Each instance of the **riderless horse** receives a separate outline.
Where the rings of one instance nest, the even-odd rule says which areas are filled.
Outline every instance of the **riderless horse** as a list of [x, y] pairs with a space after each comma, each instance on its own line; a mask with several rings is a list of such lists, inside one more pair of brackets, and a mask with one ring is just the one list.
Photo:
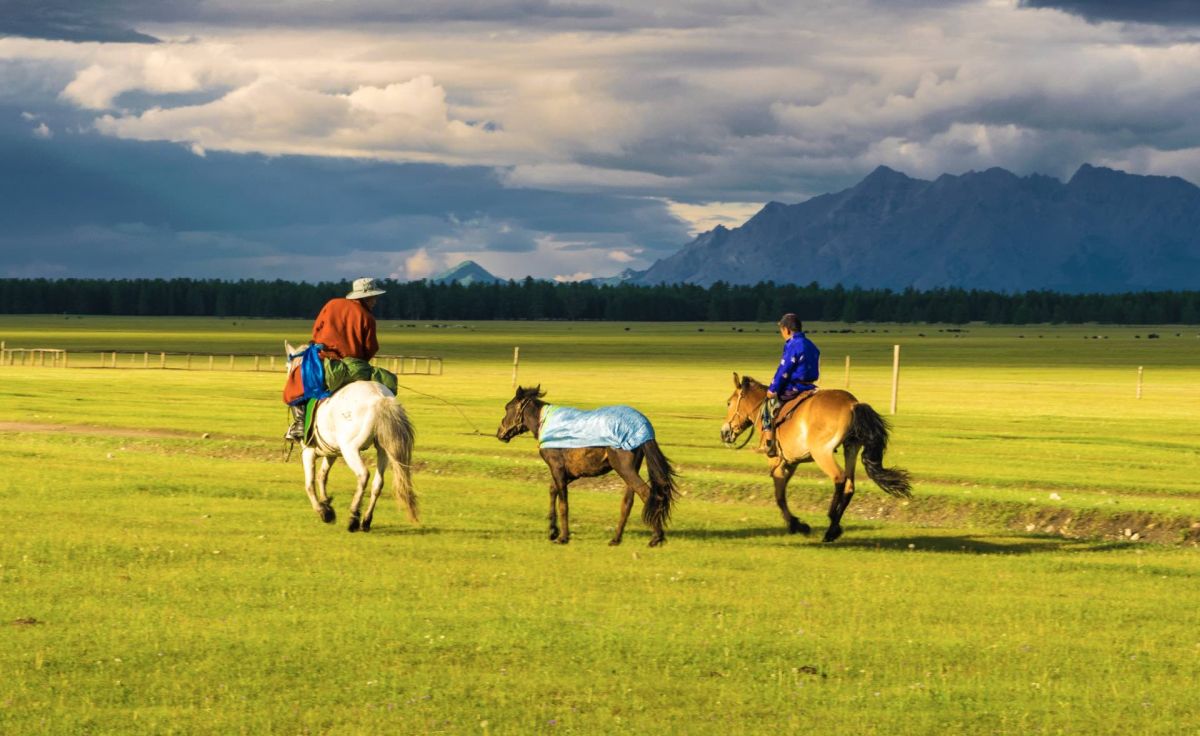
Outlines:
[[[542, 402], [544, 394], [539, 387], [520, 387], [505, 408], [505, 415], [497, 431], [497, 438], [505, 442], [526, 431], [544, 441], [542, 430], [547, 413], [555, 409], [584, 416], [583, 420], [597, 430], [608, 446], [578, 446], [596, 440], [569, 436], [569, 431], [559, 435], [563, 442], [549, 442], [539, 450], [551, 473], [549, 521], [549, 540], [562, 544], [569, 543], [568, 485], [577, 478], [600, 476], [614, 470], [626, 484], [619, 521], [610, 546], [620, 545], [636, 493], [644, 503], [642, 519], [653, 530], [649, 546], [654, 547], [665, 541], [664, 527], [669, 519], [677, 493], [674, 469], [657, 444], [649, 421], [637, 411], [627, 407], [604, 407], [594, 412], [580, 412]], [[650, 483], [644, 482], [638, 474], [643, 460], [647, 463]]]
[[[312, 439], [303, 448], [302, 457], [305, 475], [305, 491], [315, 512], [328, 524], [337, 519], [325, 487], [330, 471], [338, 456], [342, 457], [357, 479], [356, 491], [351, 501], [348, 531], [370, 531], [376, 505], [382, 491], [385, 473], [393, 466], [392, 485], [397, 504], [403, 506], [411, 523], [419, 522], [418, 505], [411, 478], [412, 451], [415, 433], [404, 409], [389, 389], [374, 381], [355, 381], [317, 404], [312, 420]], [[370, 485], [371, 494], [365, 513], [360, 514], [360, 506], [371, 475], [360, 453], [373, 446], [376, 451], [376, 472]], [[299, 368], [300, 359], [291, 345], [285, 342], [290, 370]], [[319, 470], [315, 467], [318, 456], [322, 459]]]
[[[841, 519], [855, 492], [855, 465], [860, 452], [867, 474], [879, 487], [890, 495], [911, 498], [911, 484], [908, 472], [897, 468], [884, 468], [882, 464], [889, 437], [889, 424], [872, 407], [859, 401], [848, 391], [820, 389], [797, 403], [790, 402], [781, 408], [775, 427], [777, 457], [768, 459], [775, 489], [775, 498], [790, 533], [810, 534], [811, 528], [792, 514], [788, 508], [786, 488], [799, 462], [814, 462], [835, 484], [828, 514], [830, 525], [824, 537], [824, 542], [832, 542], [842, 535]], [[735, 371], [733, 378], [735, 390], [727, 402], [727, 416], [721, 428], [721, 438], [730, 445], [746, 430], [755, 427], [761, 432], [762, 408], [767, 396], [767, 387], [748, 376], [739, 377]], [[845, 469], [839, 466], [835, 454], [839, 445], [844, 449]]]

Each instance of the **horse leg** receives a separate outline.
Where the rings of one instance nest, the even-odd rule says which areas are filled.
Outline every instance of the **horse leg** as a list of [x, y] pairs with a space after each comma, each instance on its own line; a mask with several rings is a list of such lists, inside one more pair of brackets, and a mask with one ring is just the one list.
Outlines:
[[772, 470], [772, 476], [775, 488], [775, 499], [790, 534], [800, 533], [806, 535], [811, 532], [811, 528], [792, 514], [788, 506], [786, 488], [796, 468], [796, 464], [789, 464], [779, 461]]
[[564, 481], [561, 486], [558, 492], [558, 503], [560, 534], [556, 541], [558, 544], [566, 544], [570, 541], [569, 523], [568, 488], [569, 481]]
[[[638, 472], [641, 462], [640, 456], [636, 453], [620, 450], [609, 450], [608, 455], [609, 463], [626, 484], [625, 493], [622, 500], [620, 517], [613, 539], [609, 542], [610, 546], [616, 546], [621, 543], [623, 535], [632, 506], [635, 492], [645, 504], [649, 502], [650, 486], [642, 480]], [[654, 547], [663, 542], [664, 536], [662, 528], [659, 524], [654, 530], [649, 546]]]
[[384, 485], [384, 479], [389, 463], [386, 452], [377, 445], [376, 452], [377, 468], [371, 486], [371, 495], [361, 523], [361, 531], [366, 532], [370, 531], [374, 512]]
[[[840, 496], [840, 502], [836, 509], [836, 517], [831, 517], [831, 528], [836, 525], [839, 537], [841, 533], [840, 520], [851, 501], [855, 492], [854, 473], [860, 447], [856, 445], [844, 445], [845, 467], [844, 479], [845, 479], [841, 493], [835, 492], [835, 497]], [[824, 541], [833, 541], [833, 539], [827, 539]], [[831, 507], [831, 512], [835, 511]]]
[[548, 536], [550, 541], [564, 543], [569, 540], [564, 539], [565, 519], [564, 515], [564, 527], [560, 529], [557, 517], [558, 511], [557, 506], [560, 501], [565, 504], [566, 487], [569, 482], [561, 453], [553, 452], [542, 455], [551, 475], [551, 483], [549, 491]]
[[322, 519], [327, 523], [332, 523], [336, 518], [336, 514], [332, 506], [331, 499], [327, 492], [327, 483], [330, 472], [333, 465], [337, 457], [323, 457], [316, 477], [317, 493], [317, 497], [321, 505], [321, 509], [318, 513], [322, 514]]
[[[311, 506], [318, 516], [327, 523], [332, 521], [332, 509], [320, 500], [324, 498], [323, 481], [317, 473], [315, 468], [316, 462], [316, 451], [311, 448], [305, 448], [302, 453], [302, 460], [305, 476], [305, 491], [310, 501]], [[321, 489], [320, 498], [316, 491]]]
[[847, 477], [843, 470], [838, 466], [834, 452], [836, 448], [819, 447], [813, 449], [812, 456], [814, 461], [826, 475], [830, 477], [834, 484], [834, 491], [828, 514], [830, 525], [823, 539], [824, 542], [832, 542], [841, 536], [843, 532], [840, 522], [841, 517], [848, 502], [845, 493]]
[[354, 472], [357, 481], [356, 490], [350, 505], [350, 519], [347, 531], [354, 532], [359, 531], [361, 527], [360, 505], [370, 479], [370, 475], [357, 449], [342, 453], [347, 466]]

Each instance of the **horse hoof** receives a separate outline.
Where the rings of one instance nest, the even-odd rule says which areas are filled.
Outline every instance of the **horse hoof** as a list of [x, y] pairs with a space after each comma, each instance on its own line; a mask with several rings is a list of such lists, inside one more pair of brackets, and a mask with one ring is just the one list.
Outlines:
[[361, 527], [361, 523], [360, 518], [356, 516], [352, 516], [348, 525], [348, 531], [353, 533], [359, 531]]
[[789, 522], [789, 534], [796, 534], [798, 533], [806, 536], [811, 533], [811, 527], [807, 524], [794, 518]]
[[665, 537], [653, 537], [650, 541], [648, 546], [653, 548], [659, 546], [665, 542]]
[[364, 520], [361, 524], [361, 531], [365, 533], [371, 531], [371, 520]]
[[569, 537], [561, 536], [556, 539], [552, 541], [556, 544], [565, 545], [569, 543]]
[[319, 512], [324, 523], [333, 523], [336, 519], [336, 514], [333, 508], [325, 505]]
[[830, 527], [824, 536], [823, 541], [826, 543], [833, 542], [841, 536], [843, 532], [842, 528], [839, 526], [837, 527]]
[[618, 546], [620, 545], [622, 540], [614, 538], [608, 543], [608, 546], [613, 547]]
[[548, 538], [550, 541], [554, 541], [558, 539], [560, 533], [558, 529], [551, 529], [548, 534]]

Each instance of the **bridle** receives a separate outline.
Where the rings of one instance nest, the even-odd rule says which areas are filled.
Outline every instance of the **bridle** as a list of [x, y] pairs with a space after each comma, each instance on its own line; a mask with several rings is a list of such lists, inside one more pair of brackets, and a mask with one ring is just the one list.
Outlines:
[[738, 389], [733, 418], [728, 422], [731, 427], [737, 426], [738, 419], [744, 419], [749, 420], [749, 432], [741, 444], [735, 444], [737, 439], [745, 430], [740, 430], [734, 435], [732, 440], [725, 442], [726, 446], [735, 449], [741, 449], [745, 447], [754, 436], [755, 426], [753, 419], [753, 413], [762, 403], [757, 404], [749, 413], [743, 414], [741, 410], [741, 406], [744, 396], [745, 386], [743, 383]]
[[[501, 434], [502, 438], [509, 439], [518, 435], [523, 431], [527, 431], [528, 427], [525, 424], [525, 412], [530, 403], [538, 398], [536, 396], [526, 396], [519, 405], [516, 413], [517, 423], [507, 427], [501, 426]], [[538, 437], [540, 426], [540, 420], [533, 430], [534, 438]]]

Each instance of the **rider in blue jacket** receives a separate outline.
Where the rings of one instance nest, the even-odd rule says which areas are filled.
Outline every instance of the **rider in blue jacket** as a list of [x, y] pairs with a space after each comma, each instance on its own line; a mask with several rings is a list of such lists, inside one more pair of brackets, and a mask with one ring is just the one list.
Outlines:
[[778, 322], [780, 335], [785, 343], [780, 363], [768, 388], [767, 400], [764, 404], [763, 427], [763, 436], [768, 456], [776, 456], [773, 421], [775, 413], [780, 406], [803, 392], [813, 390], [819, 377], [819, 348], [804, 334], [801, 321], [795, 313], [786, 313]]

